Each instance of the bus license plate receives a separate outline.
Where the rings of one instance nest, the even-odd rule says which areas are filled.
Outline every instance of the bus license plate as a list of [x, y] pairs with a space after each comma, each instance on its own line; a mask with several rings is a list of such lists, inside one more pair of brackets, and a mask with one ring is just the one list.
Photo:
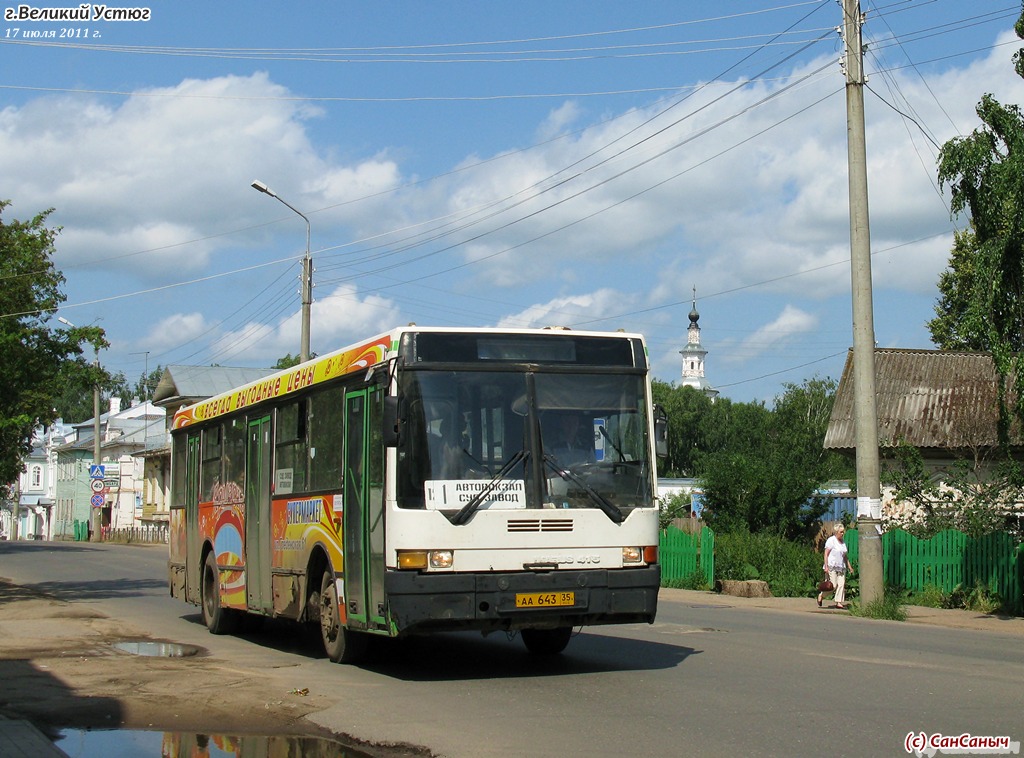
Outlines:
[[515, 604], [517, 608], [532, 608], [555, 607], [573, 606], [575, 603], [575, 594], [571, 591], [566, 592], [560, 591], [558, 592], [536, 593], [517, 593], [515, 599]]

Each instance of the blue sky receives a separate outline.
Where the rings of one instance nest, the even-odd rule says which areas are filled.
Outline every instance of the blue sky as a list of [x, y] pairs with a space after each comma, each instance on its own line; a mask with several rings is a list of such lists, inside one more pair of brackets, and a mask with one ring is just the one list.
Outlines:
[[[147, 368], [170, 364], [268, 365], [299, 348], [299, 271], [306, 240], [303, 219], [249, 185], [257, 178], [310, 218], [315, 275], [311, 349], [319, 354], [402, 323], [448, 326], [546, 326], [641, 331], [647, 338], [656, 377], [678, 381], [694, 286], [710, 382], [735, 401], [773, 401], [787, 383], [839, 374], [852, 341], [844, 77], [839, 67], [841, 7], [834, 1], [572, 2], [207, 3], [178, 0], [150, 5], [150, 21], [5, 21], [0, 33], [0, 196], [13, 202], [4, 219], [25, 218], [51, 206], [68, 299], [60, 315], [77, 325], [100, 324], [113, 345], [100, 358], [133, 381]], [[937, 145], [979, 126], [974, 107], [985, 91], [1006, 103], [1024, 103], [1024, 82], [1014, 75], [1010, 56], [1022, 46], [1011, 30], [1021, 5], [997, 0], [888, 0], [866, 4], [866, 113], [876, 341], [886, 347], [931, 348], [927, 330], [956, 222], [936, 184]]]

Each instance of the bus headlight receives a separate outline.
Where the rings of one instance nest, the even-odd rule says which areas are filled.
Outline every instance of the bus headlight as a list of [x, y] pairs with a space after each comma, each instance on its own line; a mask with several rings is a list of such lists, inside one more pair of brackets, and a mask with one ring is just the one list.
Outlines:
[[652, 565], [658, 563], [658, 547], [655, 545], [641, 547], [637, 546], [623, 547], [622, 552], [622, 562], [624, 566], [629, 565]]
[[622, 561], [623, 565], [633, 565], [643, 563], [643, 551], [641, 547], [636, 546], [622, 547]]
[[447, 569], [452, 567], [454, 558], [452, 550], [432, 550], [428, 555], [430, 568], [443, 569]]

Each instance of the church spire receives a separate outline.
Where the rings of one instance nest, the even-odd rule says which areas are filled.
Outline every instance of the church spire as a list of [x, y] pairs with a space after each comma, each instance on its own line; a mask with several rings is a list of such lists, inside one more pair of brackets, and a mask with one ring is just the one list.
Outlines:
[[705, 358], [707, 351], [703, 349], [701, 342], [699, 320], [700, 316], [696, 304], [696, 288], [694, 284], [692, 306], [689, 315], [689, 321], [687, 345], [680, 353], [683, 357], [682, 364], [682, 386], [691, 386], [713, 399], [718, 395], [718, 391], [711, 386], [705, 377]]

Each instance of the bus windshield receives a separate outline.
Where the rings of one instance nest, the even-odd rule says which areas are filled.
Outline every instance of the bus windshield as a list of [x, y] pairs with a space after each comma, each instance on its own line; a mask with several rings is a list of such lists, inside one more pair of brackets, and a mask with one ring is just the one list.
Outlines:
[[410, 370], [403, 372], [399, 388], [404, 401], [402, 442], [398, 450], [398, 506], [439, 510], [461, 523], [477, 510], [552, 509], [592, 508], [603, 510], [618, 522], [634, 508], [653, 506], [644, 376], [634, 373], [487, 371]]

